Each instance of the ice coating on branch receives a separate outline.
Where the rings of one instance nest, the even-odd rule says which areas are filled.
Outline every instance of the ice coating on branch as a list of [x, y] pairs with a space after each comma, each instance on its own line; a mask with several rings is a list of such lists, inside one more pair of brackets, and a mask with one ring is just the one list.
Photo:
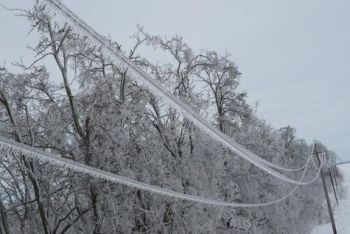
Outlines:
[[237, 143], [218, 129], [206, 121], [190, 107], [173, 95], [166, 91], [166, 89], [127, 58], [124, 55], [121, 51], [116, 48], [77, 16], [68, 8], [59, 1], [55, 0], [40, 0], [38, 7], [44, 7], [44, 11], [58, 22], [65, 25], [70, 25], [72, 30], [79, 35], [87, 40], [88, 45], [95, 48], [99, 48], [104, 56], [111, 59], [120, 71], [127, 71], [129, 76], [151, 91], [155, 96], [160, 97], [166, 104], [171, 106], [181, 113], [196, 126], [216, 141], [234, 152], [239, 156], [268, 173], [286, 182], [294, 184], [304, 185], [309, 182], [298, 181], [290, 178], [273, 169], [274, 168], [283, 171], [291, 172], [296, 171], [300, 171], [306, 168], [310, 160], [308, 159], [303, 166], [295, 169], [281, 167], [270, 162], [258, 156]]

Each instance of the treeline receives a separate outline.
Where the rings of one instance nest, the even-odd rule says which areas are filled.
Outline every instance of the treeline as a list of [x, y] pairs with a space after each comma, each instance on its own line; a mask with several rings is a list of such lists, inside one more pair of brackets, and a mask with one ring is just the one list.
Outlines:
[[[282, 182], [263, 172], [218, 144], [173, 109], [129, 77], [127, 71], [121, 71], [96, 48], [90, 47], [86, 39], [78, 36], [68, 26], [55, 23], [40, 9], [35, 8], [23, 14], [41, 39], [32, 49], [34, 55], [32, 64], [16, 64], [24, 69], [23, 74], [12, 74], [5, 68], [0, 69], [0, 127], [1, 135], [31, 146], [107, 171], [130, 178], [184, 193], [233, 202], [256, 203], [274, 200], [286, 194], [294, 186]], [[182, 201], [156, 195], [89, 177], [64, 169], [30, 160], [15, 152], [9, 153], [1, 152], [0, 163], [0, 233], [201, 233], [308, 233], [313, 225], [320, 221], [323, 199], [321, 184], [319, 180], [308, 186], [301, 187], [289, 198], [275, 205], [260, 208], [238, 209], [218, 207]], [[295, 129], [289, 126], [276, 130], [255, 115], [255, 109], [246, 103], [247, 93], [237, 91], [240, 81], [240, 73], [228, 54], [222, 55], [214, 51], [195, 52], [178, 36], [170, 38], [149, 35], [140, 28], [134, 36], [135, 46], [124, 52], [128, 57], [159, 81], [172, 93], [189, 104], [223, 132], [260, 156], [274, 163], [288, 167], [297, 167], [304, 164], [312, 149], [305, 141], [296, 137]], [[164, 52], [168, 61], [163, 64], [155, 64], [140, 55], [139, 50], [144, 47], [150, 47]], [[49, 59], [54, 63], [58, 72], [50, 74], [42, 63]], [[307, 178], [311, 178], [317, 171], [311, 164]], [[323, 147], [331, 161], [336, 155]], [[300, 172], [288, 174], [296, 179], [300, 179]], [[123, 49], [119, 43], [113, 43], [116, 48]]]

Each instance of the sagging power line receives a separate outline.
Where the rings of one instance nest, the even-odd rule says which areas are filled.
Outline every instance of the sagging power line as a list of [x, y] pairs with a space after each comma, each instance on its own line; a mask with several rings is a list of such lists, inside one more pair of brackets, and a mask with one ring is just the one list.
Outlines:
[[[288, 193], [281, 197], [271, 201], [260, 203], [239, 203], [222, 201], [178, 192], [169, 189], [163, 188], [138, 181], [111, 173], [65, 158], [53, 155], [30, 146], [13, 141], [0, 136], [0, 150], [5, 154], [9, 152], [22, 155], [29, 158], [54, 165], [96, 178], [101, 179], [115, 183], [125, 185], [130, 187], [173, 198], [183, 200], [205, 204], [220, 206], [239, 208], [251, 208], [271, 205], [282, 201], [292, 195], [294, 192], [300, 185], [295, 185]], [[302, 182], [307, 172], [307, 167], [305, 167], [299, 182], [303, 184], [309, 184], [315, 181], [319, 177], [323, 164], [324, 159], [321, 158], [320, 164], [314, 177], [306, 182]], [[308, 162], [311, 161], [313, 153], [311, 153]]]
[[179, 112], [183, 114], [188, 120], [192, 121], [194, 125], [207, 134], [214, 140], [231, 150], [241, 157], [267, 173], [286, 182], [299, 185], [305, 185], [309, 183], [296, 180], [284, 175], [277, 170], [290, 172], [295, 171], [300, 171], [304, 169], [308, 161], [301, 167], [293, 169], [294, 168], [286, 168], [272, 163], [262, 158], [240, 145], [231, 138], [209, 123], [185, 103], [170, 93], [158, 82], [151, 77], [125, 56], [124, 56], [122, 52], [114, 47], [105, 39], [67, 7], [59, 1], [55, 0], [39, 0], [39, 5], [44, 6], [47, 14], [58, 20], [71, 26], [72, 30], [81, 36], [87, 39], [88, 44], [94, 47], [101, 49], [101, 53], [108, 58], [110, 58], [118, 69], [125, 72], [132, 78], [136, 80], [151, 91], [154, 95], [162, 98], [164, 102], [173, 107]]

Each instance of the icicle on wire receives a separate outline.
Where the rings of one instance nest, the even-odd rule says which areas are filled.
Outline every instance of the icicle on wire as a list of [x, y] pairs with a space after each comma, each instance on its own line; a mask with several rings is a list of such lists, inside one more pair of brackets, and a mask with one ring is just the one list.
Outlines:
[[[65, 168], [82, 174], [91, 176], [95, 178], [101, 179], [139, 189], [145, 191], [177, 199], [206, 204], [210, 205], [230, 207], [237, 208], [241, 207], [249, 208], [265, 206], [275, 204], [291, 196], [293, 193], [299, 186], [298, 184], [290, 190], [287, 194], [275, 200], [262, 203], [238, 203], [222, 201], [213, 199], [176, 192], [171, 190], [148, 184], [124, 177], [89, 166], [69, 159], [56, 156], [30, 146], [13, 141], [0, 136], [0, 151], [3, 153], [7, 153], [11, 152], [17, 154], [36, 160], [60, 167], [59, 168]], [[324, 161], [321, 157], [321, 162], [316, 175], [307, 183], [309, 184], [315, 181], [319, 175]], [[300, 179], [301, 182], [306, 174], [307, 170], [305, 168]]]
[[94, 30], [77, 16], [68, 8], [59, 1], [55, 0], [38, 0], [44, 6], [47, 14], [57, 19], [61, 18], [62, 22], [70, 24], [77, 34], [87, 38], [89, 43], [94, 46], [100, 48], [102, 53], [113, 60], [118, 68], [123, 71], [128, 70], [128, 75], [135, 79], [157, 96], [162, 97], [165, 102], [181, 113], [188, 119], [193, 122], [196, 126], [207, 134], [213, 139], [220, 143], [259, 168], [276, 177], [286, 182], [297, 184], [305, 184], [305, 182], [297, 181], [286, 176], [277, 171], [273, 170], [271, 167], [281, 170], [288, 171], [299, 171], [307, 166], [295, 169], [286, 168], [273, 164], [251, 152], [246, 149], [203, 119], [200, 115], [195, 112], [187, 105], [171, 94], [160, 84], [143, 71], [127, 58]]

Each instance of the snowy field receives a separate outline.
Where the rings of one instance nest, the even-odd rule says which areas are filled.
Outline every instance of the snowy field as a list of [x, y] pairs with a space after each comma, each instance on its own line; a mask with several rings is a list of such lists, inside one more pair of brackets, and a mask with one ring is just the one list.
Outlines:
[[[346, 197], [343, 199], [339, 201], [339, 206], [336, 207], [335, 214], [334, 212], [335, 218], [336, 226], [338, 234], [350, 234], [350, 164], [344, 164], [339, 166], [339, 168], [343, 174], [344, 178], [344, 186], [346, 190]], [[332, 234], [332, 228], [330, 223], [326, 223], [316, 227], [313, 231], [312, 234]]]

